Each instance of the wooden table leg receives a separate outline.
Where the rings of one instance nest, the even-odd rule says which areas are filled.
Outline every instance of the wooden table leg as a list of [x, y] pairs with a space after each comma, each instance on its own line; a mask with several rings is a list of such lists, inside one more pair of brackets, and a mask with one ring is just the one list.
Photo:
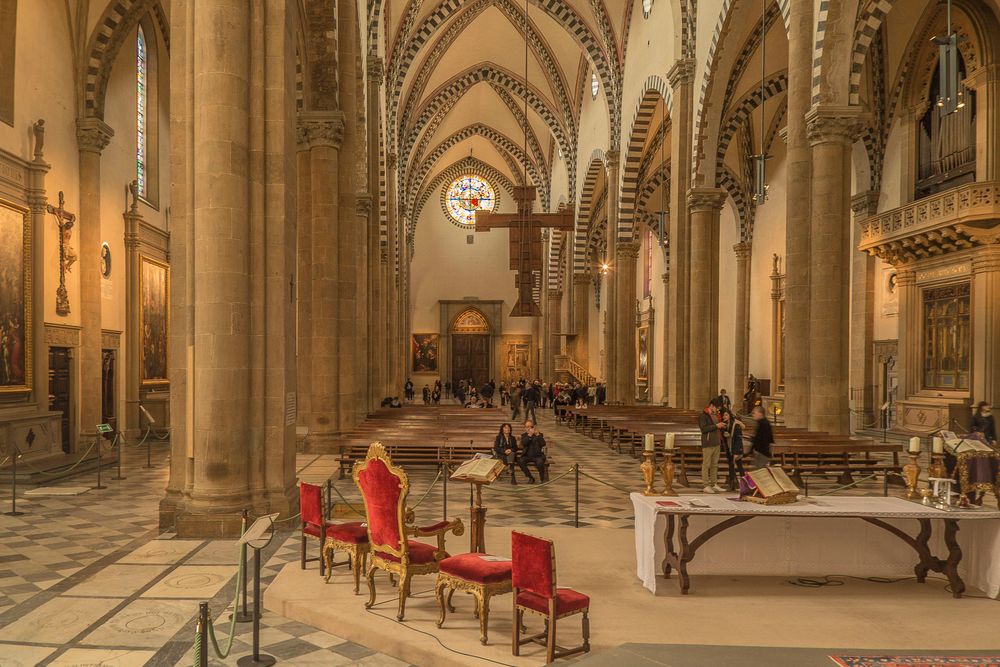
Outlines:
[[945, 543], [948, 549], [948, 557], [943, 563], [943, 573], [949, 580], [954, 598], [961, 598], [965, 588], [964, 582], [960, 577], [958, 573], [958, 566], [962, 557], [962, 552], [956, 538], [959, 527], [958, 521], [954, 519], [945, 519]]
[[665, 555], [662, 564], [662, 571], [665, 578], [670, 578], [672, 566], [672, 562], [676, 562], [677, 555], [674, 549], [674, 539], [673, 541], [675, 526], [674, 514], [666, 514], [667, 526], [664, 536]]
[[679, 555], [677, 559], [678, 580], [681, 594], [685, 595], [689, 593], [690, 581], [687, 571], [687, 562], [693, 558], [694, 552], [688, 541], [687, 534], [689, 523], [689, 516], [685, 514], [680, 516], [679, 529], [678, 533]]

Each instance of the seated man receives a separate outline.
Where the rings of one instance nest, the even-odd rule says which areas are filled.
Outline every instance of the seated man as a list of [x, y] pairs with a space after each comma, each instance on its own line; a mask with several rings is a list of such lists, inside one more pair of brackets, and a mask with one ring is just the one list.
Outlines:
[[524, 422], [525, 431], [520, 436], [520, 448], [521, 454], [518, 459], [518, 465], [531, 484], [536, 482], [528, 467], [528, 463], [534, 463], [542, 482], [546, 481], [546, 444], [543, 434], [535, 430], [534, 422], [530, 419]]

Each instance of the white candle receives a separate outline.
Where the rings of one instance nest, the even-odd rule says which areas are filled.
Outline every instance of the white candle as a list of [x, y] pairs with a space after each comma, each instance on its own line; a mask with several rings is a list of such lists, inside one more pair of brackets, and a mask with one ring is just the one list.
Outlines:
[[676, 433], [665, 433], [665, 449], [672, 450], [675, 448], [675, 439]]
[[652, 433], [647, 433], [644, 437], [644, 450], [647, 452], [654, 452], [654, 437]]
[[932, 452], [935, 454], [944, 454], [944, 442], [942, 437], [935, 436], [932, 441]]
[[909, 443], [909, 452], [913, 454], [919, 454], [921, 450], [921, 445], [919, 437], [914, 436], [910, 438]]

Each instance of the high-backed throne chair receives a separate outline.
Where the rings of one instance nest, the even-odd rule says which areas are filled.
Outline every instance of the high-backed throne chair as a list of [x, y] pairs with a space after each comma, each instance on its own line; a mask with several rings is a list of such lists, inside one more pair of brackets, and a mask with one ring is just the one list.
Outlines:
[[[463, 535], [464, 527], [460, 519], [439, 522], [425, 526], [413, 526], [413, 511], [405, 505], [410, 487], [406, 472], [393, 464], [384, 446], [378, 441], [370, 445], [365, 459], [354, 465], [353, 478], [363, 497], [367, 518], [370, 555], [366, 575], [370, 597], [365, 608], [373, 607], [376, 599], [375, 570], [380, 569], [398, 578], [399, 601], [397, 619], [403, 621], [406, 600], [410, 592], [410, 581], [413, 576], [438, 573], [440, 561], [448, 557], [445, 547], [445, 533], [452, 532], [455, 536]], [[436, 537], [436, 545], [409, 539], [412, 537]]]

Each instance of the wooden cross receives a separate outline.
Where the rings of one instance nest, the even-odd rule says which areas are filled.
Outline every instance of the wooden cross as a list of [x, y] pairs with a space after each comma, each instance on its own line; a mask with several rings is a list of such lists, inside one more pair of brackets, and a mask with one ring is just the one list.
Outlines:
[[542, 315], [533, 293], [534, 281], [533, 276], [535, 272], [541, 273], [543, 267], [542, 228], [546, 227], [558, 230], [572, 230], [574, 226], [574, 210], [572, 204], [560, 206], [556, 213], [543, 214], [532, 211], [537, 189], [533, 186], [515, 186], [514, 196], [518, 213], [502, 214], [481, 210], [475, 212], [475, 227], [477, 232], [487, 232], [495, 228], [508, 228], [510, 232], [510, 270], [516, 270], [515, 285], [518, 290], [518, 300], [511, 312], [510, 317], [536, 317]]
[[68, 246], [69, 236], [76, 220], [76, 216], [66, 211], [64, 206], [65, 202], [64, 194], [61, 190], [58, 194], [59, 207], [46, 204], [47, 212], [55, 216], [57, 221], [59, 234], [58, 239], [59, 246], [60, 269], [59, 284], [57, 288], [56, 311], [58, 315], [65, 316], [71, 313], [65, 281], [65, 274], [77, 257]]

